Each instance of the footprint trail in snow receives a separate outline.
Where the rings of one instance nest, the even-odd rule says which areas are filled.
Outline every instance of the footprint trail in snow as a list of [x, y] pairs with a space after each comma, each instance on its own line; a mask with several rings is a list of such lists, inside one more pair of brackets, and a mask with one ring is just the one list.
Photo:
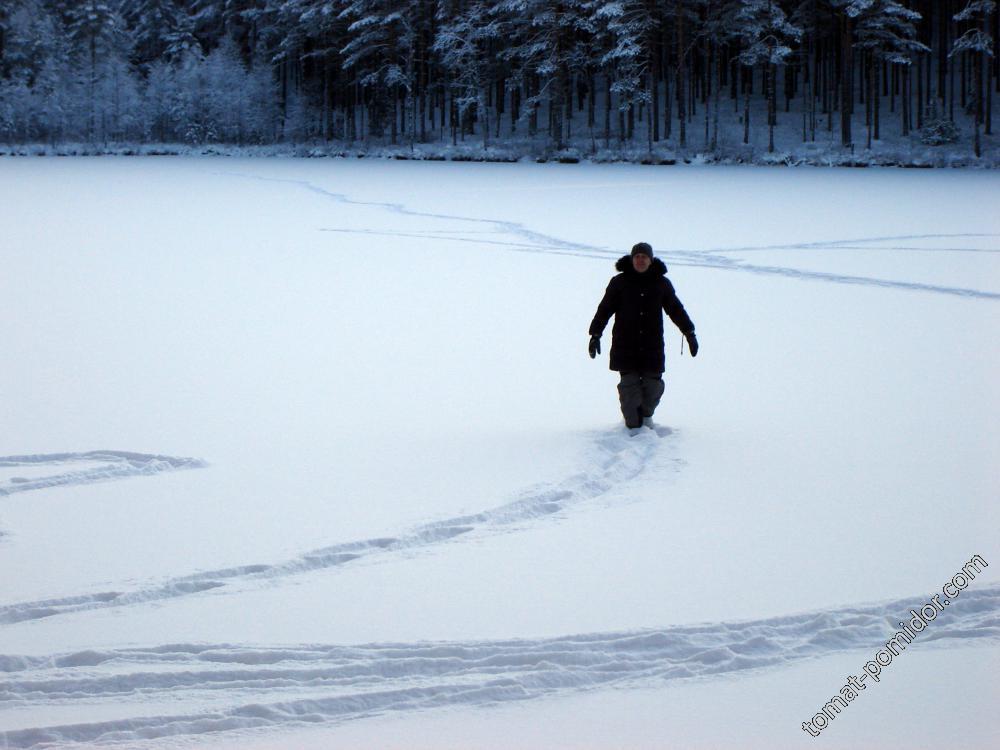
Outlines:
[[101, 608], [130, 606], [176, 598], [239, 584], [269, 582], [313, 571], [332, 569], [353, 561], [373, 559], [392, 553], [427, 550], [460, 537], [494, 534], [563, 512], [582, 502], [597, 498], [641, 473], [660, 446], [667, 445], [660, 439], [671, 436], [670, 428], [660, 427], [655, 431], [645, 429], [635, 436], [621, 430], [595, 435], [592, 444], [593, 457], [586, 460], [586, 465], [596, 467], [556, 482], [529, 488], [508, 501], [488, 509], [421, 524], [396, 535], [343, 542], [308, 551], [285, 561], [249, 564], [201, 572], [152, 583], [130, 591], [107, 591], [35, 601], [0, 604], [0, 626]]
[[[858, 653], [858, 668], [896, 632], [898, 620], [927, 601], [924, 595], [899, 600], [762, 619], [531, 639], [267, 647], [237, 644], [170, 644], [141, 648], [95, 650], [38, 657], [0, 655], [0, 710], [22, 706], [43, 707], [52, 724], [20, 728], [2, 735], [10, 748], [33, 748], [55, 743], [113, 743], [231, 731], [337, 723], [390, 712], [411, 712], [441, 706], [481, 706], [610, 686], [650, 686], [677, 679], [731, 674], [850, 651]], [[1000, 584], [968, 589], [909, 645], [1000, 644]], [[103, 720], [81, 722], [79, 717], [98, 707]]]
[[[11, 477], [0, 476], [0, 496], [58, 486], [77, 485], [117, 480], [137, 476], [147, 476], [169, 471], [207, 467], [207, 463], [198, 459], [108, 450], [78, 453], [65, 453], [12, 456], [0, 456], [0, 470], [4, 475], [13, 472]], [[50, 473], [53, 467], [69, 469], [56, 473]], [[68, 468], [79, 464], [86, 464], [81, 468]], [[33, 476], [20, 476], [20, 474], [33, 474]]]

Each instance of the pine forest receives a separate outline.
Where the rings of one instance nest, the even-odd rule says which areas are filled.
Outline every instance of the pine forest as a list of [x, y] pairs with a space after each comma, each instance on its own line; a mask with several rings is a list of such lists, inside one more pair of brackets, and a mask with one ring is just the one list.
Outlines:
[[763, 153], [821, 141], [852, 152], [906, 139], [930, 146], [958, 143], [978, 157], [991, 142], [994, 93], [1000, 92], [1000, 63], [995, 53], [999, 13], [991, 0], [221, 0], [5, 0], [0, 6], [0, 143], [332, 144], [410, 148], [423, 144], [550, 151], [614, 149], [716, 153], [756, 143]]

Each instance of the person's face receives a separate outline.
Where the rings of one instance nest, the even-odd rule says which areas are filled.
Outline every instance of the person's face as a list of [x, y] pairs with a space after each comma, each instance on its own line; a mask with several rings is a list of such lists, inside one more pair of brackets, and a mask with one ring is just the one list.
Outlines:
[[632, 263], [635, 270], [640, 273], [646, 272], [651, 264], [651, 258], [643, 253], [638, 253], [632, 257]]

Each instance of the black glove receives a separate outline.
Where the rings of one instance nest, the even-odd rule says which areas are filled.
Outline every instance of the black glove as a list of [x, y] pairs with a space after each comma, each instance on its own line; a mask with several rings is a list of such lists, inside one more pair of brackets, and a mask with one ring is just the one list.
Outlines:
[[694, 330], [689, 332], [685, 334], [685, 335], [690, 351], [692, 357], [696, 357], [698, 352], [699, 346]]
[[591, 336], [588, 349], [590, 357], [593, 359], [601, 352], [600, 343], [600, 336]]

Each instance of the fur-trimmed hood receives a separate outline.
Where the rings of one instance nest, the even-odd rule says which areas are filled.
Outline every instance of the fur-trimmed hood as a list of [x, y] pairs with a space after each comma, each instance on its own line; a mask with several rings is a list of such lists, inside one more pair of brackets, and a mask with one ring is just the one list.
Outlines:
[[[631, 255], [624, 255], [616, 262], [615, 267], [617, 271], [628, 274], [638, 275], [632, 264]], [[650, 268], [644, 273], [656, 276], [665, 276], [667, 273], [667, 268], [663, 261], [654, 257], [651, 262]]]

